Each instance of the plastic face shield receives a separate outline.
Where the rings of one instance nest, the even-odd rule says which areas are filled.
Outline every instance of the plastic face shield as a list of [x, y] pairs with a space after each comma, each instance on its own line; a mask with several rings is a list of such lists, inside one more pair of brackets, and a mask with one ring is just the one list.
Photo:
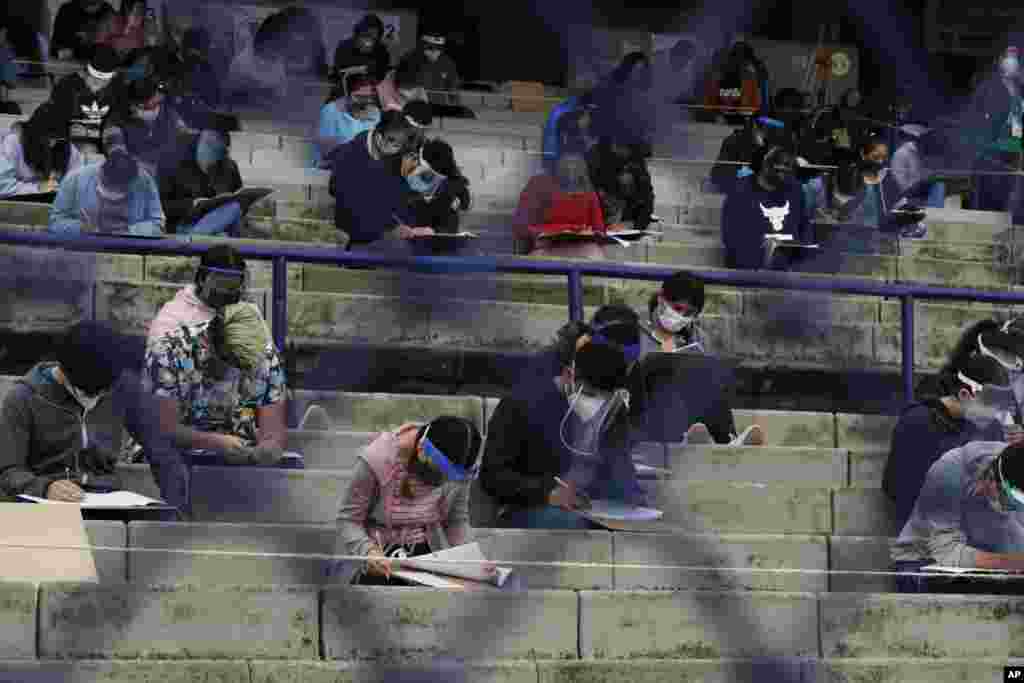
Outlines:
[[1016, 403], [1012, 387], [992, 384], [984, 384], [978, 383], [961, 373], [957, 373], [958, 380], [970, 388], [975, 400], [1000, 412], [1009, 412], [1014, 410]]
[[978, 347], [982, 355], [989, 357], [995, 360], [1007, 370], [1018, 372], [1024, 370], [1024, 360], [1017, 355], [1007, 350], [986, 347], [979, 334], [978, 341]]
[[201, 298], [215, 307], [219, 307], [239, 302], [245, 294], [247, 277], [245, 270], [225, 269], [208, 267], [202, 269], [205, 274], [200, 291]]
[[[464, 481], [470, 478], [470, 474], [462, 467], [452, 462], [430, 441], [428, 437], [430, 426], [428, 425], [420, 442], [423, 447], [423, 453], [434, 467], [443, 474], [448, 481]], [[472, 439], [472, 435], [467, 424], [467, 450], [471, 447]]]
[[1002, 471], [1002, 454], [997, 458], [997, 473], [1001, 490], [1008, 501], [1013, 512], [1020, 512], [1024, 511], [1024, 492], [1010, 484], [1005, 478]]

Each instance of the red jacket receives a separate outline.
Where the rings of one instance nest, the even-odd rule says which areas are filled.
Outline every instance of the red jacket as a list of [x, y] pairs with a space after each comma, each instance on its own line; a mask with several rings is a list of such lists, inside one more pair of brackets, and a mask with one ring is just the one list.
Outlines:
[[531, 179], [521, 194], [516, 213], [515, 222], [518, 234], [523, 237], [562, 232], [579, 232], [592, 231], [603, 235], [607, 229], [599, 197], [596, 192], [565, 192], [559, 187], [557, 179], [548, 175], [539, 175]]

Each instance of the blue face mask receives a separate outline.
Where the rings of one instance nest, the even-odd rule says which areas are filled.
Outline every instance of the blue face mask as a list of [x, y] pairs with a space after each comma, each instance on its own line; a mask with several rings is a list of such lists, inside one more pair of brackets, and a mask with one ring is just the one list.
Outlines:
[[421, 167], [407, 177], [407, 183], [412, 190], [417, 193], [426, 196], [431, 196], [435, 194], [445, 179], [442, 175]]
[[203, 142], [197, 145], [196, 156], [196, 162], [200, 167], [205, 169], [210, 168], [225, 158], [227, 149], [225, 145], [219, 143], [209, 142]]

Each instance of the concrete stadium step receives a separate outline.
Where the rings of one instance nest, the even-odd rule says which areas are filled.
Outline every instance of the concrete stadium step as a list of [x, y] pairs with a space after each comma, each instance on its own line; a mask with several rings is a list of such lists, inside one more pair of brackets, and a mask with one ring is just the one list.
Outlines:
[[580, 592], [580, 652], [583, 658], [607, 659], [674, 658], [714, 659], [724, 657], [762, 657], [767, 656], [814, 657], [818, 654], [817, 599], [811, 593], [720, 592], [716, 591], [642, 592], [627, 591], [597, 592]]
[[971, 658], [1020, 657], [1019, 631], [1024, 625], [1024, 612], [1021, 598], [992, 596], [860, 594], [829, 594], [821, 596], [821, 645], [824, 656], [860, 659], [891, 657]]
[[200, 680], [215, 680], [227, 683], [275, 683], [279, 681], [351, 681], [355, 683], [379, 683], [383, 681], [425, 680], [478, 681], [489, 683], [551, 683], [569, 681], [588, 683], [629, 680], [638, 683], [659, 683], [663, 681], [727, 681], [731, 683], [756, 683], [767, 679], [776, 680], [789, 671], [790, 680], [805, 683], [834, 683], [838, 681], [898, 681], [902, 683], [958, 683], [969, 680], [981, 683], [1002, 683], [1004, 667], [1023, 660], [890, 658], [873, 661], [841, 659], [768, 661], [761, 659], [722, 658], [713, 660], [691, 659], [655, 659], [560, 661], [549, 660], [476, 662], [433, 664], [412, 663], [394, 664], [310, 661], [122, 660], [47, 661], [43, 660], [11, 661], [0, 663], [0, 674], [22, 683], [50, 683], [54, 681], [130, 681], [157, 680], [167, 683], [190, 683]]
[[[828, 590], [832, 592], [847, 593], [863, 592], [872, 593], [896, 593], [895, 576], [872, 574], [868, 572], [889, 572], [891, 567], [890, 550], [890, 538], [886, 536], [851, 536], [835, 535], [829, 537], [829, 569], [839, 572], [828, 576]], [[862, 574], [841, 572], [866, 572]]]
[[[375, 434], [383, 430], [396, 428], [405, 422], [424, 422], [441, 415], [452, 415], [471, 420], [483, 434], [485, 427], [482, 398], [475, 396], [435, 396], [427, 395], [314, 391], [298, 389], [293, 392], [298, 414], [303, 414], [308, 405], [317, 404], [326, 409], [337, 430]], [[319, 433], [309, 431], [310, 435]]]
[[574, 659], [578, 657], [579, 596], [573, 591], [530, 591], [520, 592], [472, 591], [457, 593], [435, 590], [393, 591], [354, 587], [336, 587], [323, 590], [322, 631], [325, 659], [365, 659], [369, 658], [402, 659], [424, 653], [445, 658], [488, 659]]
[[724, 482], [753, 482], [767, 484], [788, 484], [796, 486], [821, 486], [833, 488], [845, 487], [847, 480], [848, 459], [846, 450], [798, 447], [749, 446], [743, 447], [717, 446], [692, 446], [670, 445], [668, 451], [669, 464], [673, 479]]
[[[543, 680], [677, 680], [685, 670], [703, 679], [738, 681], [777, 680], [783, 665], [800, 681], [852, 680], [996, 680], [999, 665], [1020, 662], [1016, 635], [1021, 623], [1021, 598], [958, 596], [913, 596], [714, 591], [586, 591], [462, 592], [353, 588], [144, 586], [99, 587], [77, 584], [4, 584], [0, 615], [7, 636], [0, 645], [3, 673], [19, 671], [19, 682], [43, 681], [60, 667], [74, 666], [83, 675], [120, 677], [140, 674], [150, 680], [250, 680], [230, 668], [240, 665], [267, 676], [317, 675], [317, 680], [348, 680], [352, 670], [331, 662], [318, 662], [318, 643], [323, 642], [325, 659], [351, 663], [374, 658], [393, 665], [429, 654], [489, 665], [491, 674], [504, 671], [501, 681], [516, 681], [513, 667], [538, 666]], [[168, 663], [191, 678], [161, 676]], [[80, 661], [100, 657], [111, 661]]]
[[[735, 481], [702, 481], [675, 478], [642, 482], [651, 494], [651, 505], [665, 513], [662, 523], [651, 527], [701, 532], [772, 533], [833, 533], [832, 492], [828, 487], [814, 487], [798, 483], [792, 486]], [[339, 503], [351, 478], [351, 470], [283, 470], [267, 468], [219, 467], [198, 466], [192, 469], [192, 514], [196, 521], [299, 524], [323, 524], [335, 521]], [[835, 491], [837, 504], [835, 533], [849, 535], [874, 535], [888, 533], [885, 527], [868, 528], [870, 505], [882, 498], [881, 492], [869, 489], [843, 489]]]
[[[326, 582], [331, 560], [314, 557], [290, 557], [286, 555], [344, 555], [346, 550], [338, 545], [338, 531], [335, 525], [318, 526], [172, 523], [166, 522], [133, 522], [130, 526], [130, 548], [146, 548], [146, 552], [129, 552], [128, 581], [137, 584], [170, 584], [187, 582], [194, 585], [224, 585], [236, 583], [242, 575], [248, 583], [281, 585], [296, 584], [322, 585]], [[512, 566], [530, 589], [612, 589], [612, 536], [610, 532], [594, 531], [587, 532], [495, 529], [473, 529], [473, 540], [479, 542], [486, 557], [496, 562], [544, 562], [593, 563], [607, 565], [602, 567], [550, 567]], [[212, 551], [241, 554], [183, 554], [176, 550]]]
[[129, 586], [110, 587], [69, 584], [50, 584], [39, 590], [39, 656], [43, 658], [179, 658], [187, 651], [190, 658], [232, 659], [245, 657], [311, 659], [318, 655], [318, 594], [314, 588], [290, 587], [281, 589], [255, 586], [196, 589], [188, 586], [154, 588]]
[[[729, 590], [833, 592], [893, 592], [893, 577], [870, 574], [889, 571], [889, 538], [787, 534], [570, 531], [472, 529], [472, 539], [480, 543], [486, 557], [496, 562], [589, 563], [608, 566], [535, 566], [509, 565], [523, 578], [528, 588], [690, 590]], [[228, 585], [244, 577], [247, 584], [324, 584], [329, 560], [322, 556], [345, 554], [337, 545], [338, 530], [335, 524], [131, 522], [88, 521], [86, 525], [91, 545], [115, 549], [94, 551], [102, 583]]]
[[[508, 284], [481, 279], [482, 289], [451, 290], [456, 279], [396, 277], [394, 287], [371, 294], [303, 290], [305, 268], [297, 264], [289, 268], [289, 342], [297, 347], [365, 343], [419, 346], [446, 343], [469, 349], [537, 350], [549, 344], [558, 328], [568, 319], [561, 285], [537, 295], [537, 300], [557, 303], [535, 303], [524, 300], [534, 284]], [[788, 327], [780, 321], [781, 309], [728, 309], [729, 315], [714, 315], [711, 305], [701, 321], [714, 351], [752, 362], [897, 366], [901, 358], [899, 323], [843, 317], [844, 306], [833, 307], [827, 302], [794, 297], [790, 302], [810, 302], [816, 308], [797, 309], [790, 306], [784, 318], [793, 320]], [[181, 265], [129, 256], [108, 256], [95, 261], [95, 276], [101, 278], [92, 289], [87, 281], [75, 303], [35, 301], [25, 296], [0, 311], [0, 328], [15, 332], [56, 332], [75, 321], [94, 316], [128, 334], [144, 335], [159, 307], [172, 298], [194, 267], [185, 259]], [[918, 340], [914, 365], [919, 368], [939, 367], [962, 332], [962, 326], [919, 323], [914, 335]], [[328, 270], [309, 270], [309, 281], [322, 288], [371, 286], [357, 275], [335, 275]], [[644, 310], [652, 286], [640, 285], [622, 293], [607, 289], [607, 301], [626, 301]], [[253, 287], [269, 287], [270, 266], [253, 264]], [[268, 311], [269, 291], [252, 288], [247, 298]], [[406, 284], [423, 282], [433, 288], [433, 297], [418, 297]], [[24, 250], [18, 250], [12, 270], [27, 274]], [[589, 302], [601, 303], [600, 287], [587, 287]], [[144, 273], [158, 280], [141, 280]], [[49, 253], [41, 249], [37, 261]], [[488, 297], [476, 301], [465, 296]]]
[[[364, 272], [292, 264], [289, 269], [289, 301], [290, 341], [300, 346], [372, 342], [386, 344], [421, 345], [442, 341], [476, 349], [533, 350], [547, 345], [566, 318], [564, 289], [559, 283], [549, 290], [530, 280], [428, 278], [409, 275], [395, 276], [394, 286], [376, 290]], [[772, 297], [750, 293], [739, 298], [770, 303], [740, 308], [726, 304], [727, 316], [716, 315], [710, 304], [702, 322], [716, 352], [734, 355], [752, 362], [898, 365], [900, 358], [900, 326], [889, 305], [882, 321], [877, 302], [864, 297], [852, 308], [844, 300], [788, 295]], [[97, 258], [64, 255], [60, 259], [94, 263], [82, 275], [87, 282], [96, 276], [95, 296], [89, 286], [80, 289], [78, 303], [36, 302], [24, 297], [0, 312], [0, 327], [17, 332], [55, 331], [82, 317], [94, 316], [131, 334], [142, 335], [161, 305], [172, 298], [177, 287], [190, 280], [195, 263], [185, 259], [109, 255]], [[973, 305], [921, 307], [924, 314], [916, 329], [915, 367], [939, 367], [968, 323], [994, 313], [1000, 318], [1012, 312]], [[589, 305], [598, 305], [603, 301], [625, 301], [643, 311], [654, 285], [635, 283], [621, 291], [609, 287], [602, 296], [599, 279], [586, 279]], [[27, 274], [51, 257], [49, 250], [0, 249], [0, 258], [9, 259], [7, 270]], [[250, 299], [266, 310], [271, 274], [269, 264], [254, 264]], [[417, 298], [411, 282], [433, 289], [430, 296]], [[303, 290], [306, 283], [320, 289], [339, 289], [351, 282], [353, 292]], [[469, 289], [458, 289], [461, 282], [481, 283]], [[874, 310], [854, 317], [846, 311]], [[789, 327], [779, 321], [793, 317]], [[794, 301], [810, 308], [794, 308]], [[472, 316], [486, 316], [474, 323]]]
[[[729, 590], [826, 592], [829, 565], [828, 546], [825, 537], [816, 535], [637, 533], [615, 532], [613, 536], [615, 552], [615, 589], [620, 590], [650, 589], [659, 590]], [[774, 569], [805, 569], [808, 573], [757, 571]], [[672, 566], [702, 569], [671, 569], [658, 567]]]
[[831, 491], [827, 488], [800, 487], [755, 483], [703, 482], [692, 480], [671, 479], [645, 482], [651, 506], [664, 512], [663, 518], [653, 527], [704, 533], [828, 534], [833, 532]]

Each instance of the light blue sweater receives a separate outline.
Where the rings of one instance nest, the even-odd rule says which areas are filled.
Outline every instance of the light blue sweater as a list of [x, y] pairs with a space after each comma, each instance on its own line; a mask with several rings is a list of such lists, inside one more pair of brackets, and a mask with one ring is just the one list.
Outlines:
[[317, 149], [315, 153], [314, 166], [319, 167], [321, 162], [328, 157], [338, 146], [348, 143], [360, 133], [374, 128], [381, 121], [379, 112], [374, 116], [365, 120], [356, 119], [340, 108], [337, 101], [332, 101], [323, 106], [320, 113], [317, 140]]
[[125, 232], [133, 235], [160, 236], [164, 233], [165, 218], [156, 183], [149, 174], [141, 170], [124, 200], [119, 202], [104, 202], [102, 214], [97, 189], [99, 173], [105, 162], [84, 167], [66, 176], [61, 183], [50, 214], [49, 233], [80, 234], [84, 223], [88, 222], [103, 232]]
[[[25, 161], [20, 130], [13, 130], [4, 136], [0, 142], [0, 198], [26, 194], [34, 194], [43, 192], [42, 186], [46, 179], [39, 176]], [[83, 165], [83, 159], [76, 147], [72, 145], [67, 172], [71, 173]]]

